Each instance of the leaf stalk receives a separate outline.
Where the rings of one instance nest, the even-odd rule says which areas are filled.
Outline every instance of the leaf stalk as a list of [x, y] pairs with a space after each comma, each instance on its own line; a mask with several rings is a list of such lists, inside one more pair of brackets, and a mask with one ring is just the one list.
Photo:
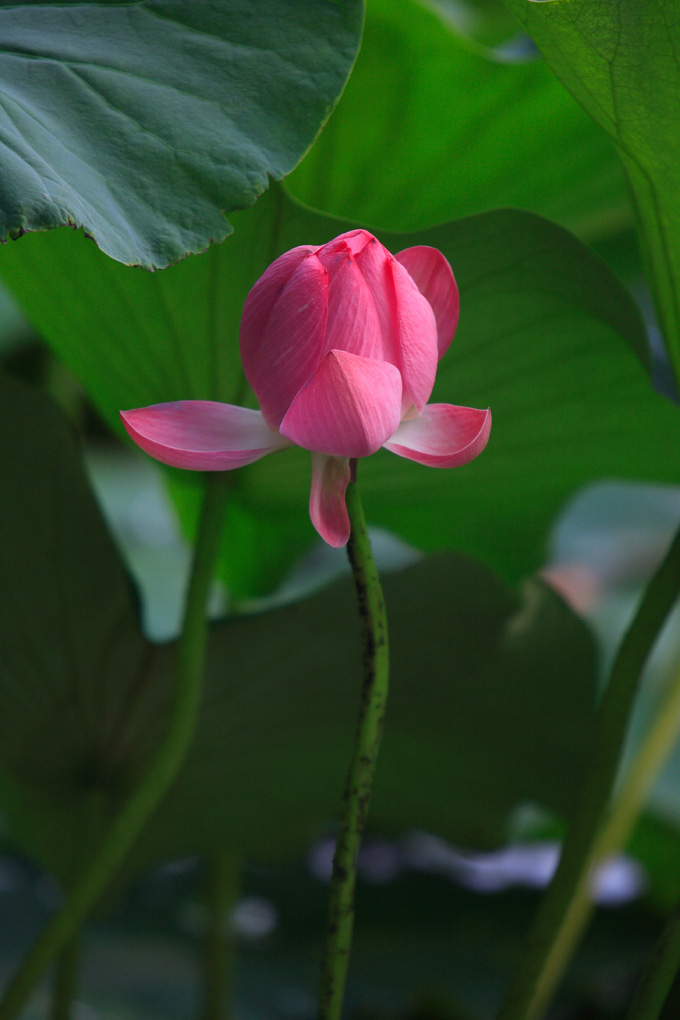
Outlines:
[[564, 844], [558, 869], [537, 913], [518, 964], [497, 1014], [497, 1020], [538, 1020], [548, 1005], [568, 964], [585, 922], [583, 903], [587, 902], [591, 870], [598, 854], [598, 838], [607, 817], [628, 727], [644, 666], [680, 590], [680, 535], [678, 531], [664, 559], [649, 583], [620, 645], [611, 670], [609, 682], [597, 710], [591, 751], [582, 788]]

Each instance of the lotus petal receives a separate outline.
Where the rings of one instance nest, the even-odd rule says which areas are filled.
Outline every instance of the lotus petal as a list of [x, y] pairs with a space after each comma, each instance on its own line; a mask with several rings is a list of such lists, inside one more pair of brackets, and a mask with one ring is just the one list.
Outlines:
[[335, 349], [327, 354], [309, 380], [296, 396], [280, 427], [281, 433], [296, 444], [309, 450], [333, 456], [355, 458], [367, 456], [377, 451], [397, 429], [400, 421], [402, 386], [399, 370], [389, 363], [365, 358]]
[[353, 254], [347, 251], [338, 253], [331, 258], [325, 257], [320, 251], [320, 261], [327, 267], [329, 275], [328, 315], [324, 348], [324, 354], [332, 350], [341, 350], [367, 358], [384, 361], [383, 338], [374, 295], [365, 280]]
[[447, 260], [439, 250], [426, 246], [417, 246], [401, 251], [395, 256], [398, 262], [405, 268], [433, 309], [437, 325], [438, 337], [438, 355], [440, 359], [449, 347], [457, 326], [459, 315], [459, 293], [453, 272]]
[[257, 397], [266, 422], [273, 429], [277, 429], [295, 395], [311, 374], [325, 352], [325, 341], [328, 306], [328, 275], [310, 246], [300, 246], [280, 256], [254, 285], [245, 302], [240, 329], [240, 351], [245, 375]]
[[402, 414], [414, 403], [419, 412], [430, 397], [435, 378], [437, 361], [437, 329], [433, 311], [410, 276], [377, 239], [368, 235], [368, 239], [357, 256], [356, 261], [371, 294], [377, 311], [382, 339], [382, 357], [399, 368], [402, 375], [403, 389]]
[[390, 259], [390, 268], [396, 300], [398, 364], [402, 377], [403, 385], [402, 415], [414, 404], [419, 413], [424, 408], [432, 392], [436, 375], [438, 358], [437, 325], [433, 309], [423, 296], [405, 268], [395, 259]]
[[491, 426], [491, 411], [444, 404], [431, 404], [426, 406], [420, 417], [402, 422], [393, 436], [384, 443], [385, 448], [398, 455], [431, 467], [450, 468], [464, 465], [479, 455], [487, 444]]
[[210, 401], [189, 400], [157, 404], [142, 408], [119, 412], [126, 430], [137, 445], [157, 460], [174, 467], [205, 471], [229, 470], [251, 463], [270, 453], [291, 445], [287, 439], [269, 428], [260, 412], [228, 404]]
[[323, 540], [332, 547], [339, 548], [347, 543], [350, 533], [350, 523], [345, 501], [345, 494], [350, 478], [349, 459], [325, 456], [321, 454], [312, 453], [312, 478], [309, 510], [312, 523]]

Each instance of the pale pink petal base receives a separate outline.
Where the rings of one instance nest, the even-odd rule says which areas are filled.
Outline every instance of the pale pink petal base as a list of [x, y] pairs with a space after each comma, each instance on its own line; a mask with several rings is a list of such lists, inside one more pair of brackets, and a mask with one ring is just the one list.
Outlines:
[[120, 412], [123, 423], [129, 435], [141, 449], [163, 463], [180, 468], [205, 471], [217, 471], [234, 469], [253, 462], [270, 453], [291, 445], [288, 439], [269, 429], [260, 411], [212, 401], [189, 400], [152, 405], [147, 407]]
[[425, 407], [421, 416], [411, 420], [403, 421], [392, 437], [384, 444], [385, 448], [398, 455], [431, 467], [447, 468], [461, 466], [476, 458], [484, 449], [488, 441], [491, 425], [491, 411], [444, 404], [430, 404]]
[[314, 452], [339, 457], [358, 458], [374, 454], [397, 429], [401, 414], [402, 386], [400, 372], [394, 365], [334, 349], [327, 354], [294, 399], [280, 426], [281, 433], [297, 445]]
[[327, 456], [312, 452], [312, 479], [309, 511], [313, 525], [323, 540], [332, 547], [337, 548], [344, 546], [348, 541], [350, 533], [350, 523], [345, 501], [345, 494], [350, 478], [349, 459]]

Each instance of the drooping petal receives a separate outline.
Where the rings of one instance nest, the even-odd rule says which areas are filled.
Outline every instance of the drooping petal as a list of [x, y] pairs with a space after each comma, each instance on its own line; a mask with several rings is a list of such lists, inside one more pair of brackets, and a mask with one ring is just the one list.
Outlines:
[[431, 404], [426, 406], [420, 417], [402, 422], [396, 432], [384, 445], [390, 451], [405, 458], [416, 461], [427, 466], [444, 468], [461, 466], [471, 461], [481, 453], [488, 441], [491, 425], [491, 411], [444, 404]]
[[347, 543], [350, 533], [350, 524], [345, 501], [345, 494], [350, 478], [349, 460], [345, 458], [330, 457], [322, 454], [312, 453], [312, 479], [309, 511], [314, 527], [327, 544], [335, 548], [343, 546]]
[[396, 430], [400, 420], [402, 389], [400, 372], [393, 365], [335, 350], [326, 355], [312, 376], [296, 396], [280, 426], [281, 433], [296, 444], [312, 451], [338, 457], [358, 458], [375, 453]]
[[403, 265], [433, 309], [437, 325], [439, 359], [443, 356], [450, 344], [457, 326], [459, 315], [459, 293], [451, 267], [442, 253], [437, 249], [426, 246], [417, 246], [401, 251], [394, 257]]
[[344, 250], [329, 256], [321, 249], [318, 257], [329, 273], [328, 310], [324, 354], [331, 350], [341, 350], [367, 358], [384, 360], [381, 328], [374, 297], [352, 253]]
[[245, 302], [240, 327], [240, 351], [245, 375], [257, 397], [266, 422], [273, 430], [278, 427], [296, 393], [308, 378], [325, 352], [324, 342], [328, 309], [328, 275], [310, 246], [301, 246], [286, 253], [275, 260], [252, 288]]
[[147, 407], [120, 412], [123, 423], [128, 433], [138, 446], [157, 460], [174, 467], [205, 471], [213, 471], [234, 469], [257, 460], [270, 453], [291, 445], [287, 439], [269, 428], [259, 411], [212, 401], [189, 400], [152, 405]]
[[438, 358], [437, 335], [437, 325], [432, 307], [423, 296], [405, 268], [393, 258], [389, 263], [396, 298], [398, 365], [403, 379], [403, 413], [413, 404], [421, 412], [431, 395], [435, 380]]

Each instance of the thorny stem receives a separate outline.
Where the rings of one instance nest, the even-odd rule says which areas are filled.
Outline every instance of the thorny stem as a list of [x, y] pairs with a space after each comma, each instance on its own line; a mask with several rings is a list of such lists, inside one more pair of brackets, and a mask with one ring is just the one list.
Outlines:
[[347, 777], [343, 799], [341, 824], [337, 839], [331, 882], [327, 935], [322, 970], [318, 1016], [319, 1020], [340, 1020], [342, 1010], [352, 937], [357, 861], [368, 810], [375, 767], [379, 748], [389, 683], [389, 656], [386, 612], [380, 582], [372, 553], [362, 506], [355, 481], [356, 465], [352, 464], [352, 480], [348, 486], [346, 500], [351, 526], [348, 554], [354, 577], [363, 629], [363, 662], [364, 670], [359, 721], [353, 758]]

